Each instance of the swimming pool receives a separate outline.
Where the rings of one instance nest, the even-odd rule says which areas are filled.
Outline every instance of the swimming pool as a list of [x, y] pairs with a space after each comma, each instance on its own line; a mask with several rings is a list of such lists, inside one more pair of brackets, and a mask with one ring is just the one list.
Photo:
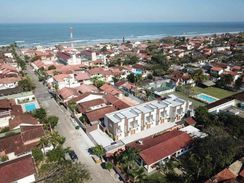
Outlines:
[[194, 96], [194, 97], [199, 100], [205, 102], [209, 104], [210, 103], [212, 103], [218, 100], [219, 100], [219, 99], [203, 93], [201, 93]]
[[25, 113], [26, 112], [31, 112], [35, 110], [37, 109], [35, 108], [37, 108], [35, 103], [26, 103], [28, 104], [24, 104]]

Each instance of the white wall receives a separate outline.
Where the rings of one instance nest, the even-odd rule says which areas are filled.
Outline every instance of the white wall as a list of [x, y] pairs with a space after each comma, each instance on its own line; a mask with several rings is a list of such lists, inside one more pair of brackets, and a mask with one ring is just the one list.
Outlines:
[[30, 175], [21, 179], [20, 179], [17, 181], [15, 182], [20, 183], [31, 183], [35, 181], [35, 177], [33, 173], [32, 175]]
[[217, 112], [217, 113], [221, 110], [225, 109], [229, 107], [234, 106], [236, 105], [236, 101], [235, 100], [231, 100], [233, 101], [230, 101], [226, 103], [220, 105], [212, 108], [207, 111], [211, 113], [212, 112]]

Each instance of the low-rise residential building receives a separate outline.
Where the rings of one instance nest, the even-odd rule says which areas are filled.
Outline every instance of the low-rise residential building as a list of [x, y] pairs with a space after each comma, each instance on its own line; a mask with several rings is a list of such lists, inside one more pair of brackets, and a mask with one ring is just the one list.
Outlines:
[[17, 129], [11, 130], [10, 132], [12, 133], [5, 132], [7, 133], [1, 133], [0, 138], [0, 154], [8, 157], [9, 160], [16, 158], [21, 155], [24, 154], [29, 153], [39, 142], [44, 133], [43, 125], [41, 124], [32, 125], [28, 124], [29, 125], [22, 125]]
[[7, 161], [0, 164], [0, 182], [3, 183], [30, 183], [35, 182], [35, 175], [36, 173], [34, 161], [31, 155], [29, 154], [27, 155], [25, 155], [13, 160]]
[[163, 125], [167, 122], [172, 122], [172, 123], [180, 121], [184, 117], [186, 113], [192, 109], [192, 104], [190, 101], [186, 101], [177, 97], [171, 94], [168, 98], [161, 100], [156, 100], [138, 105], [121, 110], [112, 113], [106, 114], [105, 118], [104, 123], [109, 132], [113, 135], [114, 139], [118, 140], [127, 137], [158, 125]]
[[214, 76], [220, 76], [224, 71], [224, 69], [220, 67], [212, 67], [210, 71], [210, 74]]
[[134, 148], [139, 151], [139, 160], [137, 160], [137, 161], [139, 165], [144, 167], [148, 173], [149, 173], [155, 170], [162, 164], [163, 164], [171, 158], [174, 157], [178, 157], [190, 150], [192, 140], [191, 136], [184, 132], [176, 130], [174, 130], [162, 134], [160, 135], [147, 137], [131, 143], [127, 145], [127, 147]]
[[18, 85], [18, 83], [21, 79], [18, 77], [7, 77], [3, 78], [0, 78], [0, 90], [10, 89], [12, 88], [16, 88]]
[[80, 86], [80, 84], [75, 78], [73, 74], [57, 74], [59, 75], [55, 75], [53, 78], [54, 80], [53, 84], [55, 87], [55, 85], [59, 88], [57, 89], [61, 89], [65, 87], [72, 88], [74, 88]]

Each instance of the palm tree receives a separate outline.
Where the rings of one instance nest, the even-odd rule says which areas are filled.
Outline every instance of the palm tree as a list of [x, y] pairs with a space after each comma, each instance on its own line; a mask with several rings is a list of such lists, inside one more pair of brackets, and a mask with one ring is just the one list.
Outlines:
[[46, 147], [49, 143], [49, 141], [48, 136], [44, 136], [40, 139], [39, 143], [40, 147], [41, 145], [43, 150], [44, 155], [46, 155], [45, 149], [45, 145]]
[[137, 183], [141, 182], [140, 183], [144, 182], [147, 177], [145, 173], [143, 168], [142, 167], [138, 168], [139, 167], [134, 167], [130, 172], [129, 174], [133, 177], [133, 182]]
[[130, 168], [135, 162], [136, 159], [138, 159], [138, 151], [136, 149], [132, 148], [129, 148], [121, 154], [119, 158], [120, 159], [119, 161], [124, 164], [126, 165], [128, 171]]
[[64, 144], [65, 140], [65, 138], [59, 135], [57, 131], [54, 131], [50, 133], [49, 137], [49, 141], [54, 147], [55, 149], [56, 146]]

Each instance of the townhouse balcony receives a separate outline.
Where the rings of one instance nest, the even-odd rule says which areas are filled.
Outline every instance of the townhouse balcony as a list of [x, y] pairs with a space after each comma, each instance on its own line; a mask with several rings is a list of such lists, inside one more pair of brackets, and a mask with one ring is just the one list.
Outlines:
[[131, 130], [135, 129], [139, 127], [139, 124], [137, 122], [136, 124], [130, 125], [129, 130]]
[[122, 132], [122, 131], [119, 127], [116, 131], [116, 134], [121, 134]]
[[155, 121], [154, 120], [153, 118], [148, 118], [150, 119], [146, 119], [145, 122], [147, 124], [151, 124]]

